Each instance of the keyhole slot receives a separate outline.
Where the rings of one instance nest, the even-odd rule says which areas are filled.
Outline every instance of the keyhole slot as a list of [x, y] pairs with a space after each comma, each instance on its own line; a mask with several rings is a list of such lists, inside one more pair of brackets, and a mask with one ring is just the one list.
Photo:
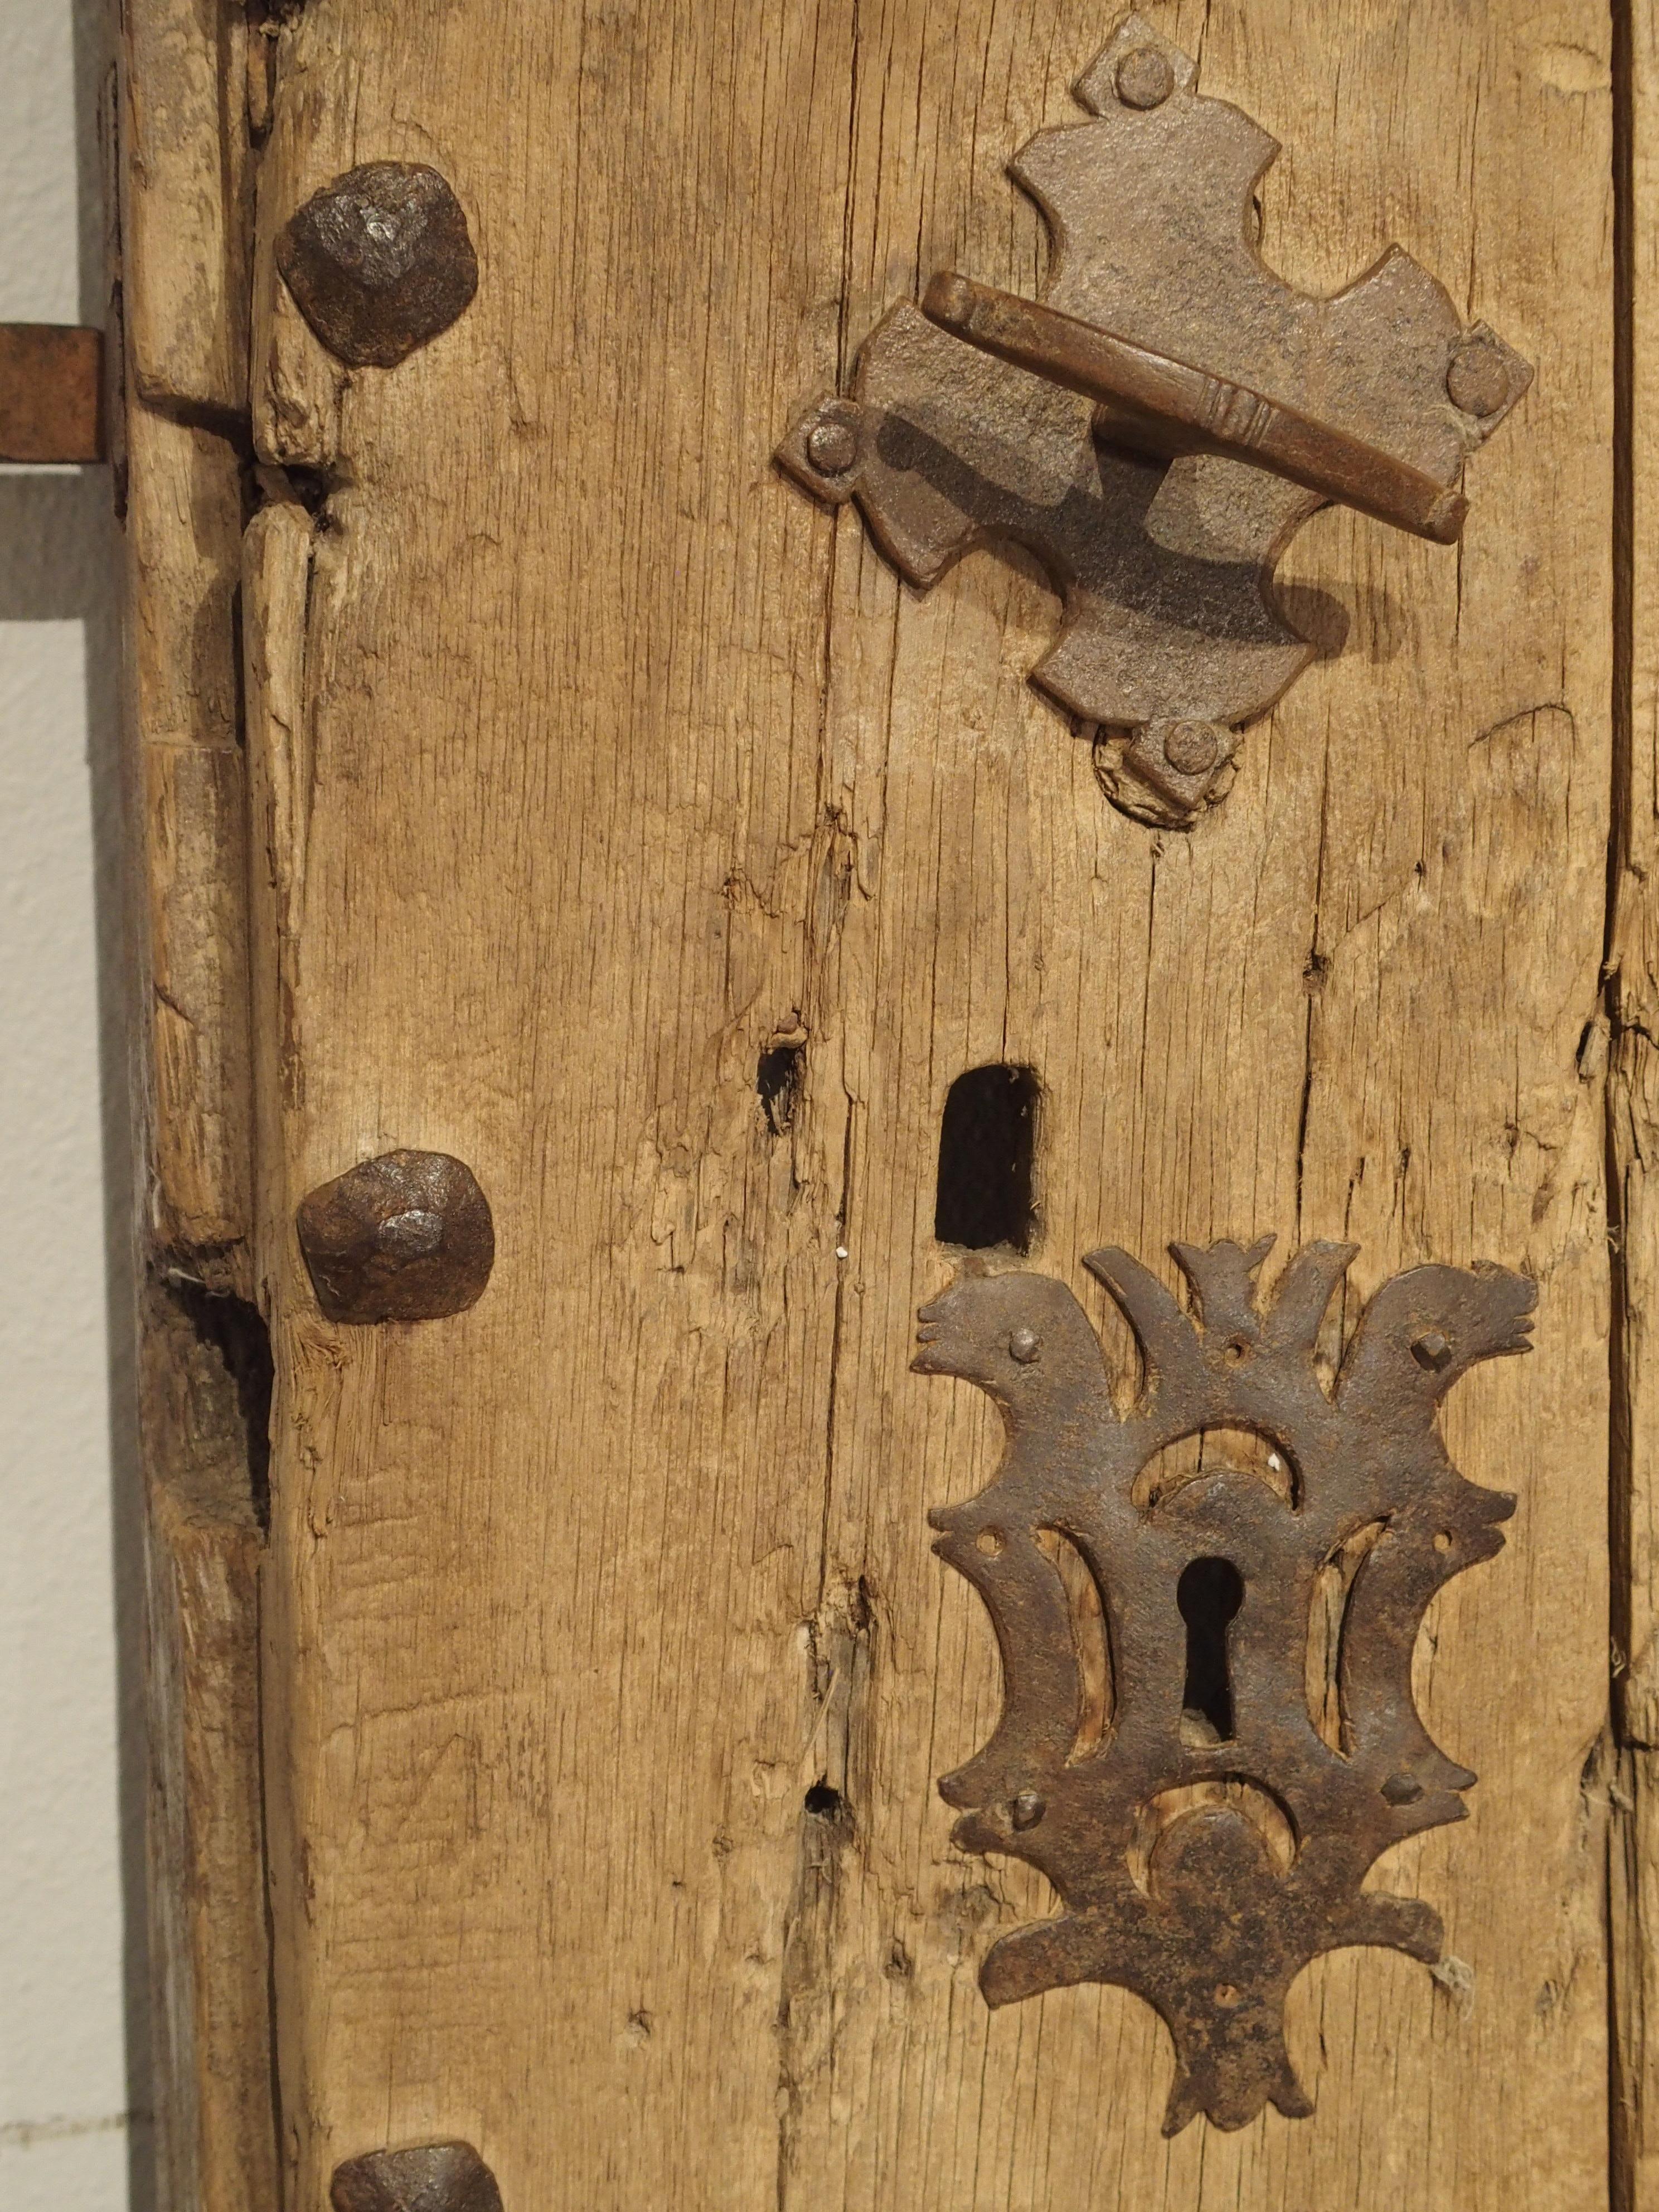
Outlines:
[[1182, 1735], [1192, 1744], [1231, 1741], [1234, 1735], [1233, 1702], [1227, 1633], [1244, 1600], [1244, 1584], [1237, 1567], [1223, 1558], [1210, 1556], [1193, 1559], [1181, 1574], [1176, 1590], [1177, 1605], [1187, 1628], [1186, 1674], [1183, 1692]]

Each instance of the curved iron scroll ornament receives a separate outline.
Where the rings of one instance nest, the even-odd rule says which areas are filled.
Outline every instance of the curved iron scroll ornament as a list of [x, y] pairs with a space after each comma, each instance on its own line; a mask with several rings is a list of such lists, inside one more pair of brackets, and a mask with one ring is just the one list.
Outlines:
[[[1273, 1240], [1171, 1248], [1194, 1294], [1191, 1316], [1146, 1267], [1116, 1248], [1085, 1255], [1131, 1325], [1143, 1364], [1137, 1398], [1120, 1413], [1099, 1339], [1068, 1286], [1039, 1273], [963, 1272], [921, 1314], [916, 1370], [971, 1380], [994, 1399], [1007, 1430], [1002, 1464], [978, 1497], [932, 1513], [939, 1553], [975, 1586], [992, 1615], [1004, 1668], [1005, 1711], [985, 1747], [940, 1784], [962, 1848], [1026, 1859], [1051, 1880], [1066, 1911], [1001, 1937], [983, 1960], [980, 1984], [993, 2007], [1086, 1980], [1124, 1985], [1154, 2005], [1172, 2033], [1178, 2063], [1164, 2126], [1172, 2135], [1200, 2111], [1224, 2129], [1244, 2125], [1270, 2100], [1292, 2118], [1312, 2111], [1284, 2045], [1283, 2002], [1301, 1968], [1334, 1948], [1381, 1944], [1432, 1964], [1441, 1956], [1442, 1923], [1426, 1903], [1361, 1889], [1378, 1855], [1410, 1835], [1462, 1817], [1474, 1774], [1449, 1760], [1429, 1737], [1413, 1700], [1412, 1651], [1427, 1603], [1454, 1575], [1498, 1552], [1515, 1499], [1462, 1479], [1437, 1433], [1439, 1400], [1475, 1362], [1527, 1350], [1536, 1291], [1526, 1277], [1492, 1265], [1419, 1267], [1383, 1283], [1366, 1309], [1331, 1388], [1322, 1382], [1314, 1351], [1323, 1314], [1358, 1248], [1321, 1242], [1300, 1249], [1264, 1304], [1254, 1279]], [[1224, 1732], [1183, 1723], [1183, 1660], [1190, 1651], [1176, 1590], [1197, 1561], [1229, 1562], [1243, 1589], [1225, 1641], [1231, 1707]], [[1348, 1589], [1340, 1634], [1341, 1737], [1316, 1725], [1306, 1677], [1310, 1625], [1322, 1574], [1345, 1553], [1364, 1555]], [[1206, 1465], [1147, 1503], [1137, 1478], [1165, 1447], [1218, 1429], [1247, 1433], [1272, 1447], [1290, 1495], [1238, 1468]], [[1079, 1729], [1087, 1685], [1055, 1537], [1080, 1553], [1101, 1598], [1111, 1706], [1103, 1732]], [[1276, 1806], [1285, 1848], [1278, 1859], [1252, 1803]]]

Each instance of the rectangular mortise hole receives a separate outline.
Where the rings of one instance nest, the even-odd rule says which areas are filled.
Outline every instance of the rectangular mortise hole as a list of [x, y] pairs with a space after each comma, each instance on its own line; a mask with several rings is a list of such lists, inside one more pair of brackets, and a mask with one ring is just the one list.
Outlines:
[[952, 1084], [944, 1109], [939, 1146], [934, 1233], [938, 1241], [972, 1250], [1004, 1245], [1022, 1255], [1030, 1249], [1036, 1228], [1034, 1184], [1038, 1079], [1030, 1068], [998, 1063], [967, 1071]]

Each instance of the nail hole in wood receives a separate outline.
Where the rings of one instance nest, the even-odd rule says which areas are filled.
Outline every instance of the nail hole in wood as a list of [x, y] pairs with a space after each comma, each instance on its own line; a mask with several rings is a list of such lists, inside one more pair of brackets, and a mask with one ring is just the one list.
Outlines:
[[770, 1046], [760, 1054], [756, 1085], [769, 1130], [775, 1135], [781, 1135], [791, 1129], [799, 1097], [804, 1074], [805, 1046], [797, 1042]]

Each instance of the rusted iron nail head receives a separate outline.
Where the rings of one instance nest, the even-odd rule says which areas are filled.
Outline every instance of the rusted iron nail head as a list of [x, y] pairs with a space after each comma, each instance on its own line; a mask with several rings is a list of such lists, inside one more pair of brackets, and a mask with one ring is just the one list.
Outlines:
[[492, 2172], [472, 2145], [460, 2141], [445, 2141], [403, 2149], [374, 2151], [351, 2159], [336, 2167], [331, 2184], [331, 2201], [335, 2212], [502, 2212], [501, 2195]]
[[488, 1282], [495, 1255], [493, 1220], [487, 1199], [468, 1166], [449, 1155], [404, 1149], [364, 1162], [308, 1194], [297, 1209], [296, 1224], [301, 1245], [322, 1311], [328, 1319], [359, 1324], [446, 1318], [475, 1304]]
[[349, 366], [392, 367], [453, 325], [470, 303], [477, 289], [478, 268], [464, 210], [447, 179], [430, 166], [386, 161], [363, 165], [337, 178], [298, 209], [277, 238], [277, 267], [313, 331], [330, 351]]

